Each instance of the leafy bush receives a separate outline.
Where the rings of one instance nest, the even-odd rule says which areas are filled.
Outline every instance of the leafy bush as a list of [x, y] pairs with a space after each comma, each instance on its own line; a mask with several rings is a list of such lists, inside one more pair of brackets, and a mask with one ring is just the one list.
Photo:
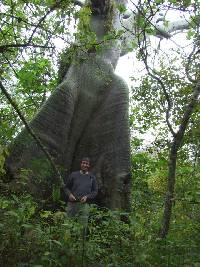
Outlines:
[[199, 251], [200, 225], [199, 221], [182, 218], [179, 209], [174, 216], [170, 234], [167, 239], [163, 240], [156, 237], [157, 235], [160, 209], [158, 204], [155, 210], [153, 198], [149, 198], [149, 203], [145, 202], [146, 209], [143, 209], [135, 203], [134, 212], [128, 215], [129, 223], [120, 220], [121, 216], [126, 214], [115, 211], [103, 210], [93, 205], [90, 209], [90, 215], [86, 240], [83, 238], [81, 226], [77, 222], [73, 221], [66, 217], [65, 211], [59, 211], [53, 212], [49, 210], [39, 210], [38, 206], [33, 200], [30, 195], [24, 195], [18, 196], [14, 194], [10, 196], [1, 196], [0, 201], [1, 214], [0, 218], [0, 234], [1, 238], [0, 249], [0, 265], [5, 267], [28, 266], [42, 267], [51, 266], [67, 266], [72, 267], [79, 266], [98, 267], [104, 266], [123, 267], [142, 266], [140, 267], [161, 266], [199, 266], [200, 260]]

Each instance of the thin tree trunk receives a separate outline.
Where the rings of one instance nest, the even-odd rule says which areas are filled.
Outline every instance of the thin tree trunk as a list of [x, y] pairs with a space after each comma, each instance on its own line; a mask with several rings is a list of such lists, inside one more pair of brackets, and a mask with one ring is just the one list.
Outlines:
[[160, 231], [160, 237], [164, 239], [167, 235], [170, 227], [170, 223], [172, 212], [172, 205], [174, 197], [174, 193], [176, 177], [176, 165], [178, 153], [178, 151], [181, 146], [184, 137], [185, 131], [192, 113], [193, 113], [194, 107], [196, 106], [200, 92], [200, 82], [198, 82], [195, 86], [190, 100], [189, 103], [185, 109], [185, 113], [184, 114], [178, 131], [174, 136], [173, 142], [172, 143], [169, 157], [168, 174], [168, 179], [167, 190], [165, 200], [163, 217], [162, 224]]
[[176, 174], [176, 170], [177, 156], [178, 148], [176, 142], [176, 138], [174, 138], [170, 152], [169, 158], [168, 171], [168, 177], [167, 190], [165, 200], [164, 212], [163, 217], [163, 224], [160, 232], [160, 236], [163, 238], [166, 236], [169, 230], [171, 216], [172, 210], [172, 206], [174, 197], [174, 193]]

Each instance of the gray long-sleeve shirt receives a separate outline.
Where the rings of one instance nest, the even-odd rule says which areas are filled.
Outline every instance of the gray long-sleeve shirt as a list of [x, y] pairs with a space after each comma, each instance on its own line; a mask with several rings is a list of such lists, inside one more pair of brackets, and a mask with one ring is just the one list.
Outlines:
[[85, 174], [79, 171], [75, 171], [70, 174], [66, 183], [66, 185], [65, 190], [69, 197], [70, 192], [71, 193], [72, 193], [78, 201], [82, 196], [87, 196], [88, 199], [94, 199], [98, 192], [98, 185], [95, 176], [89, 172]]

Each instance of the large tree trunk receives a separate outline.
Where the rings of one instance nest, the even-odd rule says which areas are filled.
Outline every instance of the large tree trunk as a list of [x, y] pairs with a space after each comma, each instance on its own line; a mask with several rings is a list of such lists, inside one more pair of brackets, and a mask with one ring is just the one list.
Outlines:
[[[91, 157], [93, 170], [97, 177], [101, 188], [104, 188], [103, 193], [99, 198], [100, 203], [110, 208], [116, 208], [129, 209], [130, 205], [130, 160], [129, 137], [128, 108], [128, 88], [124, 81], [113, 72], [121, 51], [119, 41], [113, 41], [108, 44], [106, 44], [100, 53], [92, 52], [87, 54], [86, 58], [79, 54], [75, 61], [71, 65], [63, 81], [49, 98], [30, 124], [31, 127], [41, 140], [59, 168], [61, 169], [64, 179], [70, 171], [79, 169], [80, 160], [83, 156], [87, 156]], [[37, 198], [44, 198], [48, 193], [49, 186], [48, 182], [53, 183], [54, 179], [53, 174], [45, 156], [33, 139], [29, 135], [25, 129], [19, 134], [11, 148], [11, 152], [6, 162], [10, 175], [16, 179], [20, 177], [25, 169], [30, 171], [26, 174], [28, 177], [28, 188]], [[91, 17], [91, 27], [97, 33], [98, 40], [102, 40], [107, 31], [105, 27], [106, 18], [105, 14], [106, 10], [105, 6], [111, 5], [111, 1], [92, 1], [92, 6], [93, 14]], [[113, 25], [118, 28], [119, 22], [119, 17], [115, 9], [112, 14], [113, 18]], [[108, 12], [112, 9], [107, 8]]]

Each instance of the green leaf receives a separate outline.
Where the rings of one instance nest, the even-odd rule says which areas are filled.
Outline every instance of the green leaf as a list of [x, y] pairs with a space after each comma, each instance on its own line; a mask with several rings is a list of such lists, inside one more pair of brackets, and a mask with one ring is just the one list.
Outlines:
[[50, 211], [41, 211], [40, 213], [40, 217], [43, 218], [47, 218], [52, 216], [52, 212]]
[[119, 4], [118, 3], [117, 8], [121, 14], [125, 13], [126, 11], [127, 10], [125, 5], [123, 4]]
[[31, 229], [34, 228], [34, 225], [30, 224], [22, 224], [22, 228], [23, 227], [27, 229]]
[[60, 199], [61, 194], [60, 191], [60, 187], [56, 185], [53, 185], [52, 195], [53, 199], [54, 202], [58, 202]]
[[62, 243], [57, 240], [49, 240], [49, 241], [54, 243], [61, 247], [62, 247]]
[[191, 29], [189, 31], [188, 29], [187, 35], [187, 39], [190, 40], [191, 40], [191, 38], [195, 35], [195, 31]]

